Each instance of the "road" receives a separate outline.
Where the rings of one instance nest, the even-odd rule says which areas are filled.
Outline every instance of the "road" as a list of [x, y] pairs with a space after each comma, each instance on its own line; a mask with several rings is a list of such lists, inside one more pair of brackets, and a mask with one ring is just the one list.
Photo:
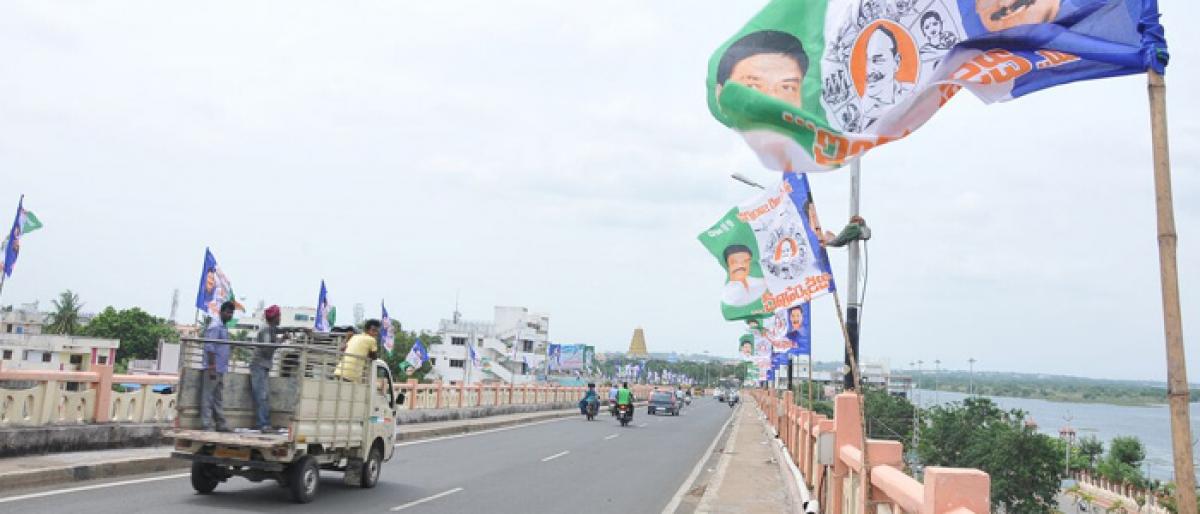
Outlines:
[[316, 501], [303, 506], [289, 502], [288, 492], [270, 481], [255, 484], [237, 476], [220, 485], [212, 495], [195, 495], [185, 473], [175, 472], [104, 483], [72, 483], [61, 489], [19, 494], [0, 499], [0, 512], [86, 512], [90, 514], [173, 513], [214, 511], [295, 512], [378, 512], [433, 513], [488, 512], [494, 513], [563, 512], [614, 513], [643, 512], [660, 513], [671, 501], [730, 418], [731, 409], [711, 399], [699, 398], [678, 417], [647, 416], [644, 407], [638, 411], [631, 426], [623, 428], [607, 414], [590, 423], [580, 416], [474, 434], [398, 444], [396, 455], [384, 467], [379, 485], [371, 491], [343, 485], [341, 472], [324, 472]]

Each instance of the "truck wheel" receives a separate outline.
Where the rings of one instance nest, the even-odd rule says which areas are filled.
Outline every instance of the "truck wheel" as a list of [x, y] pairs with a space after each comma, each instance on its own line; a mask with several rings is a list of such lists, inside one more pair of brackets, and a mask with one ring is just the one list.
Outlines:
[[319, 487], [319, 470], [315, 458], [310, 455], [306, 455], [290, 466], [288, 481], [293, 501], [300, 503], [309, 503], [314, 499]]
[[207, 463], [193, 462], [191, 468], [191, 483], [196, 492], [200, 494], [208, 494], [215, 490], [219, 482], [217, 470], [215, 465]]
[[381, 472], [383, 457], [383, 449], [377, 444], [372, 446], [367, 459], [362, 465], [361, 478], [361, 488], [374, 488], [378, 482]]

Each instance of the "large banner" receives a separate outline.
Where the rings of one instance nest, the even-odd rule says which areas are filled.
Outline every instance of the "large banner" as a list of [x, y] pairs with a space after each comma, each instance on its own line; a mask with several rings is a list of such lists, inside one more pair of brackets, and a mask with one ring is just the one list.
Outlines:
[[586, 345], [561, 345], [559, 348], [559, 354], [556, 369], [564, 371], [571, 371], [585, 369], [587, 362], [587, 349]]
[[725, 285], [721, 294], [721, 310], [726, 320], [759, 318], [809, 301], [813, 298], [834, 291], [834, 284], [827, 256], [813, 229], [820, 226], [811, 197], [806, 176], [799, 174], [786, 174], [781, 182], [770, 190], [732, 209], [714, 225], [700, 234], [698, 238], [725, 270]]
[[773, 0], [712, 55], [708, 68], [708, 106], [715, 119], [740, 132], [768, 168], [784, 171], [819, 171], [837, 167], [875, 147], [904, 137], [921, 126], [963, 86], [987, 103], [1013, 99], [1042, 89], [1075, 81], [1140, 73], [1152, 68], [1162, 74], [1167, 61], [1167, 51], [1156, 0]]

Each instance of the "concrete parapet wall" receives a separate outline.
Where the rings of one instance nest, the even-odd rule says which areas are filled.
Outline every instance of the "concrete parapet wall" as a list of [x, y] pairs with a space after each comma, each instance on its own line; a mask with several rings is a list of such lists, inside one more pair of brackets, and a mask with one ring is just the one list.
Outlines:
[[144, 447], [166, 444], [171, 441], [163, 437], [163, 430], [168, 427], [163, 424], [151, 424], [112, 423], [108, 424], [0, 428], [0, 457], [7, 457], [36, 454], [91, 450]]

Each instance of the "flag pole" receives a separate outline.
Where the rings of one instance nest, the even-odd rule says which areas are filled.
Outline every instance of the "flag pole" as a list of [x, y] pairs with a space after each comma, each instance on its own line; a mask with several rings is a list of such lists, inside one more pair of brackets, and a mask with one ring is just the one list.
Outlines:
[[1165, 82], [1162, 75], [1152, 69], [1147, 72], [1151, 124], [1159, 254], [1168, 381], [1168, 396], [1171, 418], [1174, 469], [1178, 512], [1197, 512], [1197, 504], [1195, 492], [1196, 483], [1189, 413], [1189, 392], [1182, 329], [1176, 253], [1177, 236], [1174, 219], [1165, 100]]

